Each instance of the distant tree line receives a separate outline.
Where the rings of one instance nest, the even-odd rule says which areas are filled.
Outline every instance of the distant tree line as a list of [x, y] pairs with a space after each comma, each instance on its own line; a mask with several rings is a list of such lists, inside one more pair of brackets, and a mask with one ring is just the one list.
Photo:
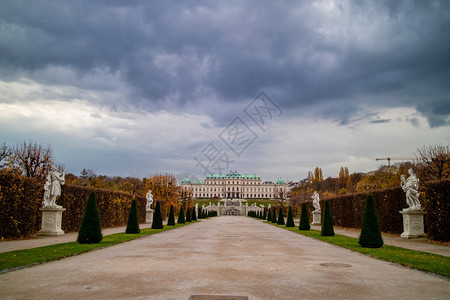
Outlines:
[[356, 172], [350, 174], [347, 167], [341, 167], [339, 172], [338, 177], [330, 177], [323, 179], [322, 171], [320, 167], [316, 167], [314, 172], [309, 172], [307, 178], [299, 183], [297, 187], [293, 188], [291, 191], [290, 203], [294, 205], [300, 205], [301, 202], [310, 201], [314, 191], [318, 191], [321, 197], [328, 198], [348, 194], [396, 187], [400, 186], [400, 175], [408, 176], [407, 170], [412, 168], [419, 178], [422, 183], [432, 180], [440, 180], [450, 178], [450, 155], [449, 146], [445, 146], [438, 144], [418, 148], [415, 157], [412, 161], [408, 162], [397, 163], [389, 166], [385, 165], [380, 166], [377, 170], [366, 173]]

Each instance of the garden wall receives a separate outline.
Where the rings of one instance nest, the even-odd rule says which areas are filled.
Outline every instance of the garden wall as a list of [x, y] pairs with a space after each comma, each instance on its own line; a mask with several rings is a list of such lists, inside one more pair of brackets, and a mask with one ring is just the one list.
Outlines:
[[[43, 193], [43, 184], [33, 179], [6, 175], [0, 175], [0, 239], [16, 239], [28, 237], [35, 235], [40, 229], [42, 215], [39, 209], [42, 205]], [[132, 200], [134, 196], [129, 194], [107, 190], [99, 189], [92, 189], [87, 187], [64, 185], [62, 188], [62, 195], [57, 199], [57, 204], [62, 206], [67, 209], [63, 214], [62, 230], [66, 232], [75, 232], [79, 230], [86, 203], [91, 190], [95, 190], [101, 223], [103, 228], [109, 227], [124, 226], [127, 224], [128, 215]], [[141, 196], [136, 196], [140, 223], [145, 222], [145, 214], [146, 198]]]

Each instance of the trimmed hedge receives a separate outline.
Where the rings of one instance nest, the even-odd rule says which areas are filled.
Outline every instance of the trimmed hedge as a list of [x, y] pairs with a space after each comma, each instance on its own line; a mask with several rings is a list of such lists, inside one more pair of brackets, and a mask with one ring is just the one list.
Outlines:
[[81, 225], [77, 239], [78, 243], [82, 244], [86, 244], [99, 243], [103, 238], [102, 233], [102, 229], [98, 211], [96, 200], [96, 196], [94, 191], [91, 191], [87, 202]]
[[444, 242], [450, 242], [450, 178], [445, 180], [437, 181], [431, 181], [426, 183], [424, 189], [423, 188], [425, 201], [421, 201], [422, 208], [428, 212], [425, 216], [427, 233], [429, 239]]
[[309, 212], [308, 211], [305, 203], [303, 203], [301, 207], [301, 215], [299, 223], [299, 230], [310, 230], [309, 216]]
[[358, 243], [363, 247], [372, 248], [379, 248], [383, 246], [383, 241], [379, 225], [379, 222], [375, 205], [373, 199], [373, 194], [368, 194], [367, 196], [364, 213], [362, 227]]
[[[37, 180], [32, 178], [26, 178], [2, 174], [0, 177], [0, 239], [16, 239], [28, 237], [35, 235], [40, 229], [41, 225], [42, 214], [40, 210], [43, 200], [43, 184]], [[63, 212], [63, 221], [67, 212]], [[78, 228], [72, 231], [78, 231]], [[57, 200], [57, 204], [61, 203]], [[84, 210], [84, 205], [81, 209]]]
[[137, 200], [133, 199], [131, 204], [126, 231], [124, 231], [128, 234], [136, 234], [140, 233], [139, 223], [138, 216], [138, 212], [137, 208], [136, 201]]
[[[35, 179], [2, 174], [0, 174], [0, 239], [12, 239], [27, 238], [36, 234], [41, 229], [42, 212], [38, 209], [42, 207], [43, 195], [43, 183]], [[83, 215], [90, 192], [94, 190], [96, 194], [97, 206], [99, 211], [100, 219], [103, 228], [111, 227], [126, 226], [128, 219], [129, 211], [133, 195], [124, 193], [101, 189], [95, 189], [79, 186], [72, 186], [67, 184], [62, 186], [62, 195], [57, 199], [56, 203], [67, 209], [63, 213], [62, 224], [61, 229], [66, 232], [78, 232], [80, 228]], [[134, 196], [137, 202], [139, 219], [139, 223], [145, 223], [145, 216], [146, 198], [142, 196]]]
[[[405, 195], [401, 187], [394, 188], [372, 191], [372, 193], [379, 218], [381, 231], [384, 232], [399, 234], [403, 232], [403, 219], [399, 211], [407, 207]], [[333, 225], [335, 226], [351, 228], [360, 228], [363, 220], [364, 210], [366, 199], [369, 192], [365, 193], [359, 193], [344, 195], [326, 199], [329, 203], [332, 214]], [[311, 202], [307, 204], [310, 211], [315, 210]], [[321, 200], [321, 207], [324, 207], [324, 200]]]
[[324, 210], [322, 216], [322, 223], [321, 232], [321, 236], [335, 236], [333, 226], [332, 215], [330, 209], [329, 202], [326, 200], [325, 199]]

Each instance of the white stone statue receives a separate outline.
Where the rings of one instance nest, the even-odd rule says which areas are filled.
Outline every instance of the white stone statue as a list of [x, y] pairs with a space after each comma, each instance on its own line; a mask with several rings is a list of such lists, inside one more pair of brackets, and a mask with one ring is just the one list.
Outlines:
[[317, 191], [314, 191], [313, 196], [311, 197], [313, 200], [313, 205], [315, 209], [314, 212], [319, 212], [321, 211], [319, 201], [320, 201], [320, 197]]
[[217, 202], [217, 206], [221, 207], [219, 206], [221, 205], [219, 201]]
[[209, 206], [211, 206], [211, 202], [209, 202]]
[[404, 209], [404, 211], [412, 211], [421, 210], [421, 206], [419, 200], [419, 194], [418, 190], [419, 184], [419, 180], [414, 173], [412, 169], [408, 169], [409, 176], [406, 180], [404, 175], [401, 175], [401, 186], [406, 195], [406, 200], [409, 207]]
[[149, 190], [146, 195], [147, 202], [146, 203], [146, 210], [151, 210], [151, 206], [153, 202], [154, 202], [152, 193], [150, 189]]
[[61, 195], [61, 185], [65, 185], [65, 166], [63, 173], [58, 172], [55, 166], [52, 166], [47, 177], [47, 179], [44, 185], [44, 207], [62, 207], [56, 204], [56, 198]]
[[198, 203], [196, 203], [195, 206], [195, 212], [198, 217]]
[[248, 207], [248, 203], [245, 203], [245, 206]]
[[268, 207], [269, 211], [271, 208], [271, 204], [269, 202]]

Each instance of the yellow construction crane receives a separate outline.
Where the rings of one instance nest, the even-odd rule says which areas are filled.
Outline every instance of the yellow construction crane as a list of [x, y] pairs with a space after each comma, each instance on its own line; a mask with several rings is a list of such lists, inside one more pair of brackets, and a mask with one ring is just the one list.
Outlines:
[[376, 161], [383, 160], [387, 160], [388, 162], [388, 167], [390, 167], [390, 161], [393, 160], [412, 160], [415, 158], [407, 157], [388, 157], [386, 158], [376, 158]]

